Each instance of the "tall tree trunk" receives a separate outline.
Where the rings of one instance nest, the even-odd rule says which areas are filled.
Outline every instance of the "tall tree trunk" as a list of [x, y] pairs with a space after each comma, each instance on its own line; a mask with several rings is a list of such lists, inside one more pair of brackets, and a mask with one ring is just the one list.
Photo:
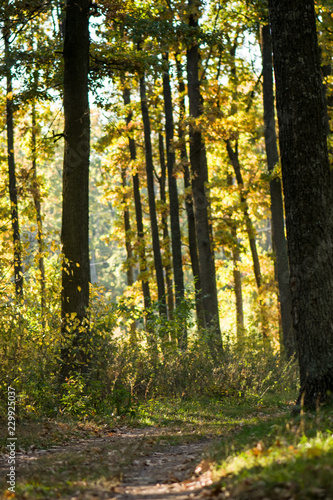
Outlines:
[[184, 279], [182, 263], [181, 236], [179, 217], [179, 208], [178, 191], [174, 168], [175, 168], [175, 155], [173, 143], [174, 137], [174, 130], [173, 109], [169, 70], [168, 54], [164, 54], [164, 60], [167, 64], [167, 68], [163, 74], [163, 88], [165, 119], [165, 125], [167, 149], [168, 182], [169, 190], [170, 212], [172, 243], [172, 249], [176, 297], [176, 305], [180, 305], [184, 298]]
[[[163, 88], [165, 119], [165, 125], [167, 148], [168, 181], [169, 193], [170, 215], [171, 226], [172, 246], [173, 266], [175, 287], [176, 305], [178, 308], [182, 305], [185, 296], [184, 283], [184, 277], [182, 261], [181, 235], [179, 215], [179, 204], [177, 182], [174, 169], [175, 167], [175, 154], [173, 142], [174, 138], [174, 129], [173, 108], [169, 70], [169, 56], [167, 52], [163, 57], [167, 66], [163, 74]], [[179, 340], [180, 347], [185, 350], [187, 346], [187, 334], [186, 325], [184, 325], [182, 336]]]
[[234, 150], [232, 147], [229, 138], [226, 142], [228, 155], [234, 170], [239, 189], [241, 205], [243, 213], [252, 257], [254, 274], [257, 287], [261, 319], [262, 327], [262, 335], [265, 342], [268, 337], [268, 325], [267, 314], [263, 302], [261, 286], [262, 286], [262, 279], [256, 241], [256, 232], [249, 214], [248, 205], [239, 161], [237, 140]]
[[[192, 179], [193, 199], [200, 272], [206, 326], [210, 329], [209, 345], [213, 356], [222, 351], [222, 343], [219, 319], [215, 266], [211, 238], [211, 231], [209, 219], [209, 211], [210, 207], [206, 185], [208, 181], [208, 173], [205, 147], [200, 129], [194, 124], [190, 128], [190, 160], [192, 172]], [[188, 91], [190, 115], [193, 119], [197, 119], [202, 113], [202, 101], [198, 74], [199, 60], [198, 44], [195, 40], [198, 24], [195, 15], [191, 13], [189, 17], [189, 24], [193, 40], [187, 51], [187, 65]], [[189, 7], [191, 10], [193, 2], [189, 0]]]
[[331, 398], [333, 390], [333, 324], [332, 320], [333, 302], [332, 286], [333, 282], [332, 199], [326, 135], [326, 120], [322, 96], [322, 84], [316, 28], [316, 20], [313, 0], [269, 0], [269, 10], [273, 45], [281, 158], [290, 269], [290, 284], [292, 299], [292, 313], [297, 342], [301, 384], [298, 402], [308, 407], [315, 407]]
[[178, 58], [178, 54], [176, 54], [176, 60], [178, 84], [179, 96], [180, 123], [178, 129], [178, 134], [180, 145], [180, 154], [184, 175], [185, 201], [185, 205], [187, 216], [189, 249], [192, 271], [194, 282], [196, 302], [196, 312], [198, 325], [201, 329], [205, 327], [205, 318], [202, 299], [200, 272], [197, 246], [196, 235], [194, 211], [193, 206], [192, 185], [185, 139], [185, 131], [182, 123], [185, 116], [185, 86], [183, 78], [181, 62]]
[[168, 210], [166, 196], [166, 169], [163, 138], [163, 136], [160, 132], [159, 137], [159, 153], [161, 170], [161, 174], [159, 178], [160, 190], [160, 197], [162, 205], [162, 232], [163, 236], [164, 260], [165, 275], [166, 279], [167, 296], [167, 300], [169, 319], [173, 318], [174, 308], [174, 298], [173, 291], [172, 274], [170, 262], [170, 240], [168, 226]]
[[88, 225], [89, 215], [89, 163], [90, 141], [90, 118], [88, 96], [89, 46], [89, 18], [90, 0], [67, 0], [64, 45], [64, 109], [65, 125], [64, 130], [65, 144], [63, 174], [62, 249], [63, 253], [62, 276], [62, 330], [64, 337], [68, 338], [69, 331], [72, 337], [68, 339], [69, 345], [63, 349], [62, 357], [63, 361], [62, 376], [65, 377], [73, 371], [86, 371], [89, 358], [87, 346], [89, 341], [89, 286], [90, 276], [89, 253], [89, 229]]
[[143, 75], [140, 79], [140, 87], [141, 107], [144, 130], [146, 165], [147, 184], [148, 194], [149, 208], [152, 236], [155, 270], [157, 284], [159, 305], [159, 312], [161, 316], [167, 316], [167, 312], [164, 281], [162, 260], [161, 253], [158, 226], [156, 211], [154, 183], [154, 170], [152, 153], [150, 121], [147, 103], [145, 79]]
[[[284, 224], [283, 202], [281, 180], [276, 176], [270, 180], [270, 191], [272, 222], [273, 229], [272, 233], [276, 258], [276, 272], [279, 289], [279, 297], [284, 351], [289, 359], [295, 355], [295, 341], [292, 323], [291, 308], [291, 297], [289, 285], [289, 266]], [[261, 27], [261, 43], [263, 74], [263, 93], [264, 111], [265, 143], [268, 170], [271, 175], [279, 160], [275, 122], [275, 112], [273, 82], [272, 51], [270, 29], [269, 25]]]
[[242, 288], [242, 284], [241, 273], [239, 267], [240, 259], [240, 255], [239, 248], [237, 240], [237, 230], [233, 225], [231, 228], [232, 233], [232, 237], [235, 242], [232, 247], [233, 265], [234, 288], [236, 303], [236, 322], [237, 342], [241, 343], [244, 338], [244, 322], [243, 305]]
[[[236, 304], [236, 327], [237, 339], [238, 343], [241, 343], [244, 337], [244, 319], [243, 308], [242, 285], [241, 273], [239, 269], [240, 257], [239, 245], [237, 238], [237, 229], [234, 221], [231, 221], [231, 227], [230, 225], [232, 240], [232, 248], [233, 266], [234, 288]], [[230, 187], [233, 183], [233, 176], [229, 174], [227, 176], [227, 182]]]
[[[123, 214], [125, 235], [126, 261], [125, 265], [126, 267], [127, 285], [131, 287], [134, 283], [133, 253], [132, 240], [131, 235], [131, 231], [130, 214], [128, 205], [127, 182], [127, 178], [126, 167], [121, 167], [121, 174], [123, 190], [124, 191], [123, 198], [124, 209]], [[133, 318], [130, 325], [130, 334], [132, 343], [137, 344], [136, 329], [136, 322]]]
[[132, 286], [134, 282], [133, 259], [133, 251], [131, 237], [131, 227], [129, 210], [128, 205], [128, 195], [126, 194], [127, 186], [127, 182], [126, 167], [122, 167], [121, 171], [122, 185], [124, 193], [123, 198], [124, 209], [123, 214], [125, 235], [125, 239], [126, 257], [127, 255], [126, 263], [126, 267], [127, 285]]
[[94, 244], [96, 233], [93, 229], [92, 233], [92, 237], [89, 240], [90, 254], [91, 258], [90, 259], [90, 265], [91, 283], [93, 284], [98, 282], [97, 265], [96, 256], [96, 252]]
[[258, 290], [260, 289], [262, 282], [261, 272], [259, 259], [257, 250], [256, 241], [256, 232], [249, 214], [248, 204], [247, 202], [241, 170], [238, 155], [238, 151], [237, 142], [234, 150], [231, 145], [230, 140], [227, 140], [226, 143], [228, 155], [234, 170], [240, 194], [240, 202], [241, 200], [243, 214], [249, 241], [253, 264], [253, 269], [256, 283]]
[[7, 92], [6, 99], [6, 116], [7, 138], [7, 154], [8, 162], [9, 184], [9, 193], [11, 208], [11, 220], [13, 236], [14, 258], [14, 272], [15, 290], [17, 299], [22, 299], [23, 295], [23, 280], [22, 253], [19, 224], [16, 179], [14, 151], [14, 131], [13, 108], [13, 99], [12, 76], [11, 70], [12, 62], [9, 43], [10, 31], [8, 24], [8, 20], [6, 18], [3, 30], [5, 49], [6, 79], [6, 88]]
[[[139, 263], [143, 295], [144, 299], [144, 305], [146, 312], [151, 307], [151, 300], [149, 284], [146, 274], [147, 274], [147, 268], [145, 246], [144, 233], [143, 216], [140, 191], [140, 182], [138, 173], [135, 173], [132, 177], [134, 199], [135, 205], [137, 236], [139, 244], [138, 250], [139, 256]], [[129, 136], [129, 147], [131, 160], [135, 162], [137, 157], [136, 152], [136, 146], [133, 138]], [[128, 87], [124, 86], [123, 95], [123, 99], [126, 106], [130, 104], [130, 91]], [[126, 118], [126, 123], [128, 127], [132, 120], [132, 114], [130, 111]]]
[[46, 281], [45, 277], [44, 254], [43, 236], [42, 219], [41, 209], [40, 188], [37, 176], [37, 161], [36, 138], [36, 111], [35, 102], [33, 102], [32, 109], [32, 132], [31, 137], [32, 159], [32, 182], [31, 191], [33, 198], [36, 213], [37, 231], [38, 255], [38, 263], [40, 275], [40, 293], [41, 315], [42, 328], [44, 328], [45, 324], [44, 314], [45, 310], [45, 287]]

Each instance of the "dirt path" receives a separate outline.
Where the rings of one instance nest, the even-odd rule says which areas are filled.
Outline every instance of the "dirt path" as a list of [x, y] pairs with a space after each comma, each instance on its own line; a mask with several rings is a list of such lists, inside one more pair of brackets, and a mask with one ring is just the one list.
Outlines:
[[[117, 429], [107, 429], [96, 437], [71, 440], [68, 444], [37, 450], [32, 446], [27, 450], [18, 449], [16, 459], [18, 486], [15, 498], [33, 500], [37, 499], [92, 500], [162, 500], [166, 499], [185, 500], [200, 494], [204, 486], [211, 483], [210, 472], [203, 459], [205, 450], [212, 441], [211, 437], [198, 439], [198, 435], [184, 435], [175, 428], [161, 428], [149, 427], [137, 429], [124, 427]], [[3, 454], [0, 458], [0, 472], [6, 473], [7, 456]], [[0, 491], [0, 498], [9, 498], [5, 493], [2, 497]]]
[[173, 499], [183, 500], [198, 495], [203, 487], [211, 483], [210, 470], [205, 471], [202, 459], [204, 450], [208, 443], [207, 440], [198, 443], [173, 446], [169, 447], [163, 451], [151, 453], [148, 457], [133, 461], [133, 467], [125, 474], [123, 484], [118, 487], [115, 491], [117, 500], [140, 500], [144, 499], [155, 500], [162, 500]]

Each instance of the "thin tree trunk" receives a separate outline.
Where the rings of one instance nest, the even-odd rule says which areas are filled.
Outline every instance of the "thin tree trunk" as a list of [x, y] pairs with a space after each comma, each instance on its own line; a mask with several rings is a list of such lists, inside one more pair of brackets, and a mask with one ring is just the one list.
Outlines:
[[296, 333], [300, 371], [300, 391], [298, 403], [314, 408], [332, 398], [333, 388], [333, 324], [332, 320], [333, 302], [332, 285], [333, 281], [332, 194], [330, 187], [330, 173], [327, 144], [326, 118], [323, 104], [319, 54], [316, 30], [316, 18], [313, 0], [269, 0], [269, 9], [273, 46], [280, 147], [289, 257], [293, 323]]
[[[289, 360], [295, 354], [295, 335], [293, 330], [291, 310], [291, 295], [289, 285], [289, 266], [284, 223], [282, 188], [280, 179], [276, 176], [270, 180], [270, 189], [272, 224], [273, 228], [272, 233], [276, 258], [276, 272], [279, 289], [279, 296], [284, 350]], [[263, 90], [264, 112], [265, 142], [268, 170], [271, 175], [279, 160], [275, 122], [275, 113], [273, 83], [272, 50], [271, 44], [270, 27], [267, 25], [261, 27], [261, 42], [263, 73]]]
[[130, 217], [127, 198], [129, 197], [126, 193], [127, 186], [127, 182], [126, 167], [122, 167], [121, 171], [122, 185], [124, 192], [123, 199], [124, 209], [123, 213], [125, 236], [125, 240], [126, 256], [127, 256], [126, 263], [126, 267], [127, 285], [132, 286], [134, 282], [133, 259], [133, 251], [131, 239], [131, 228]]
[[174, 301], [172, 277], [172, 272], [170, 262], [170, 240], [168, 226], [168, 213], [166, 195], [166, 169], [164, 149], [163, 138], [162, 134], [159, 134], [159, 153], [161, 169], [161, 174], [159, 178], [160, 190], [160, 197], [162, 204], [162, 232], [163, 236], [164, 260], [165, 275], [166, 279], [167, 296], [167, 300], [169, 319], [173, 318], [174, 308]]
[[[145, 311], [149, 311], [151, 304], [151, 300], [149, 284], [147, 277], [147, 268], [145, 246], [144, 233], [143, 216], [140, 191], [140, 182], [138, 173], [135, 173], [132, 177], [134, 199], [135, 205], [137, 236], [139, 244], [138, 250], [139, 256], [139, 263]], [[133, 138], [129, 136], [129, 147], [131, 160], [135, 162], [137, 157], [136, 152], [136, 146]], [[129, 88], [125, 86], [123, 92], [124, 105], [130, 105], [130, 92]], [[128, 113], [126, 120], [127, 127], [129, 126], [132, 120], [132, 113]]]
[[40, 194], [40, 187], [37, 178], [37, 162], [36, 139], [36, 113], [35, 102], [33, 102], [32, 109], [32, 132], [31, 136], [32, 158], [32, 183], [31, 192], [33, 197], [36, 214], [37, 230], [38, 256], [38, 263], [40, 275], [40, 293], [41, 315], [42, 326], [44, 329], [45, 323], [44, 315], [45, 311], [45, 289], [46, 281], [45, 276], [44, 255], [43, 235], [42, 220]]
[[228, 155], [234, 170], [239, 189], [241, 205], [243, 213], [252, 257], [254, 274], [258, 292], [260, 310], [262, 326], [262, 331], [264, 342], [268, 337], [268, 330], [267, 315], [265, 310], [265, 306], [262, 301], [261, 292], [262, 279], [259, 259], [257, 250], [256, 239], [256, 232], [249, 214], [248, 205], [244, 188], [244, 184], [241, 171], [238, 155], [237, 141], [235, 149], [233, 149], [229, 139], [226, 142]]
[[[167, 67], [163, 74], [163, 88], [165, 119], [165, 125], [167, 149], [168, 182], [169, 192], [170, 214], [171, 228], [173, 265], [175, 287], [176, 305], [178, 308], [182, 305], [185, 296], [184, 283], [184, 277], [182, 259], [181, 236], [179, 213], [179, 204], [177, 182], [174, 169], [175, 167], [175, 154], [173, 142], [174, 138], [174, 129], [173, 108], [169, 70], [169, 56], [167, 52], [163, 57]], [[184, 322], [184, 327], [182, 332], [182, 336], [179, 340], [180, 347], [185, 350], [187, 346], [187, 332], [186, 325]]]
[[175, 155], [173, 143], [174, 137], [174, 130], [173, 109], [169, 70], [168, 54], [164, 54], [164, 60], [168, 66], [163, 75], [163, 88], [165, 119], [165, 124], [167, 148], [168, 183], [169, 188], [170, 214], [172, 242], [172, 249], [176, 297], [176, 305], [180, 305], [184, 298], [184, 279], [182, 263], [181, 240], [181, 235], [179, 217], [179, 205], [177, 183], [174, 170], [175, 164]]
[[156, 211], [154, 181], [154, 170], [152, 153], [151, 136], [149, 113], [147, 103], [145, 79], [143, 75], [140, 79], [140, 87], [141, 107], [144, 129], [145, 147], [147, 184], [149, 208], [152, 236], [155, 270], [158, 291], [159, 311], [161, 316], [167, 316], [167, 312], [164, 281], [162, 260], [161, 253], [158, 227]]
[[256, 232], [249, 214], [248, 205], [244, 188], [244, 186], [238, 154], [237, 142], [234, 150], [231, 145], [230, 140], [227, 140], [226, 143], [228, 155], [234, 170], [240, 194], [240, 198], [249, 241], [253, 264], [253, 268], [256, 284], [259, 291], [262, 281], [260, 265], [257, 249], [256, 242]]
[[63, 378], [76, 371], [83, 372], [87, 370], [89, 358], [88, 348], [89, 342], [89, 288], [90, 274], [89, 251], [89, 163], [90, 141], [90, 118], [88, 96], [89, 42], [89, 18], [90, 0], [67, 0], [64, 45], [64, 110], [65, 124], [64, 131], [65, 143], [63, 177], [62, 247], [63, 251], [62, 278], [62, 331], [69, 344], [64, 348], [62, 353], [63, 365], [61, 374]]
[[[124, 192], [123, 197], [124, 210], [123, 213], [125, 235], [126, 261], [126, 267], [127, 285], [131, 287], [134, 283], [133, 253], [132, 241], [131, 234], [131, 229], [130, 216], [128, 204], [128, 194], [126, 193], [127, 187], [127, 180], [126, 167], [122, 167], [121, 170], [122, 184]], [[130, 334], [132, 343], [137, 344], [136, 329], [136, 322], [133, 318], [130, 325]]]
[[[211, 231], [209, 219], [209, 211], [210, 207], [207, 190], [208, 174], [205, 148], [201, 131], [193, 124], [190, 128], [190, 160], [192, 172], [192, 181], [194, 212], [195, 217], [201, 284], [206, 326], [210, 331], [209, 346], [214, 357], [223, 350], [219, 320], [215, 265], [211, 239]], [[202, 113], [202, 101], [198, 74], [199, 60], [198, 46], [194, 36], [198, 27], [198, 23], [194, 15], [190, 13], [189, 20], [189, 25], [193, 33], [193, 41], [187, 51], [187, 65], [188, 89], [190, 116], [196, 120]], [[192, 8], [192, 0], [189, 0], [189, 7]]]
[[93, 230], [92, 234], [92, 238], [89, 239], [90, 252], [91, 260], [90, 258], [90, 263], [91, 283], [93, 284], [98, 282], [97, 266], [96, 257], [96, 252], [95, 247], [93, 242], [95, 238], [96, 234], [94, 230]]
[[10, 32], [8, 25], [8, 20], [5, 20], [5, 24], [3, 29], [5, 48], [6, 78], [7, 93], [6, 98], [6, 116], [7, 138], [7, 154], [8, 162], [9, 184], [9, 193], [11, 208], [11, 220], [13, 236], [14, 258], [14, 272], [15, 290], [17, 299], [22, 299], [23, 295], [23, 280], [22, 253], [19, 224], [16, 180], [14, 150], [14, 131], [13, 108], [13, 93], [11, 67], [11, 58], [9, 42]]
[[232, 248], [233, 264], [234, 289], [235, 293], [236, 305], [236, 322], [237, 342], [241, 343], [244, 338], [244, 322], [243, 305], [242, 288], [242, 284], [241, 273], [239, 269], [240, 257], [239, 247], [237, 241], [237, 233], [236, 228], [232, 226], [232, 236], [235, 241], [235, 243]]
[[201, 329], [205, 327], [205, 318], [202, 298], [200, 272], [196, 237], [195, 221], [193, 205], [192, 189], [192, 185], [185, 139], [185, 132], [182, 123], [185, 116], [185, 86], [183, 78], [181, 64], [176, 54], [177, 73], [179, 94], [180, 122], [178, 129], [178, 134], [180, 145], [180, 153], [184, 176], [185, 200], [185, 204], [187, 216], [188, 230], [188, 237], [190, 257], [195, 290], [196, 304], [196, 312], [198, 325]]
[[[239, 269], [240, 257], [239, 245], [237, 238], [237, 230], [234, 221], [231, 221], [232, 250], [233, 264], [234, 288], [236, 304], [236, 324], [237, 342], [241, 343], [244, 338], [244, 319], [243, 308], [242, 285], [241, 273]], [[233, 183], [233, 177], [229, 174], [227, 177], [227, 182], [230, 187]]]

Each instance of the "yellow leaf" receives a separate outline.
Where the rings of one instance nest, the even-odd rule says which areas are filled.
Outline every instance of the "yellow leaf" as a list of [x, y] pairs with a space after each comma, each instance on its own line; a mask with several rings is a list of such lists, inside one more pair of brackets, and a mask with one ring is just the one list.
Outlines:
[[80, 267], [80, 264], [78, 263], [75, 264], [77, 265], [75, 266]]
[[12, 492], [7, 490], [4, 494], [4, 498], [8, 499], [15, 498], [15, 493]]
[[79, 292], [81, 291], [81, 287], [79, 285], [77, 288]]

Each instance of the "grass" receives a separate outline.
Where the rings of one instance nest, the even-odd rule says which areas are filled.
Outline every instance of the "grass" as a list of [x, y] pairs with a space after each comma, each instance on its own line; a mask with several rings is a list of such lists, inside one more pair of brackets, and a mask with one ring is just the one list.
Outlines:
[[[69, 422], [47, 422], [47, 435], [45, 435], [45, 422], [29, 422], [24, 426], [20, 425], [17, 431], [19, 448], [26, 451], [18, 468], [18, 474], [15, 499], [41, 499], [70, 498], [78, 495], [82, 498], [106, 498], [106, 492], [112, 493], [115, 487], [121, 482], [123, 471], [127, 469], [137, 455], [149, 451], [156, 442], [143, 439], [142, 437], [123, 439], [108, 426], [91, 423]], [[6, 485], [4, 478], [0, 483], [0, 490], [5, 494]]]
[[246, 425], [234, 435], [232, 442], [227, 445], [222, 442], [212, 450], [210, 458], [216, 483], [212, 489], [211, 495], [222, 499], [226, 498], [245, 499], [263, 499], [267, 498], [279, 500], [285, 498], [291, 499], [333, 498], [333, 423], [332, 408], [326, 408], [315, 414], [308, 414], [293, 419], [289, 412], [279, 415], [272, 414], [269, 418], [256, 424]]
[[[135, 458], [170, 445], [183, 444], [209, 437], [213, 443], [205, 459], [209, 464], [215, 482], [207, 494], [218, 499], [294, 499], [333, 498], [333, 408], [325, 408], [316, 413], [292, 417], [291, 410], [295, 395], [266, 394], [264, 398], [187, 399], [181, 398], [151, 400], [137, 407], [134, 418], [125, 417], [99, 422], [80, 422], [73, 420], [34, 420], [19, 423], [17, 430], [18, 447], [26, 451], [25, 465], [20, 465], [15, 498], [24, 500], [66, 498], [109, 498], [105, 492], [111, 493]], [[127, 429], [129, 437], [119, 437], [114, 427]], [[2, 479], [0, 490], [5, 495], [5, 483]], [[1, 443], [3, 453], [5, 449], [5, 438]], [[56, 446], [51, 454], [44, 451]], [[148, 434], [144, 437], [140, 429]], [[0, 428], [5, 432], [4, 423]]]

